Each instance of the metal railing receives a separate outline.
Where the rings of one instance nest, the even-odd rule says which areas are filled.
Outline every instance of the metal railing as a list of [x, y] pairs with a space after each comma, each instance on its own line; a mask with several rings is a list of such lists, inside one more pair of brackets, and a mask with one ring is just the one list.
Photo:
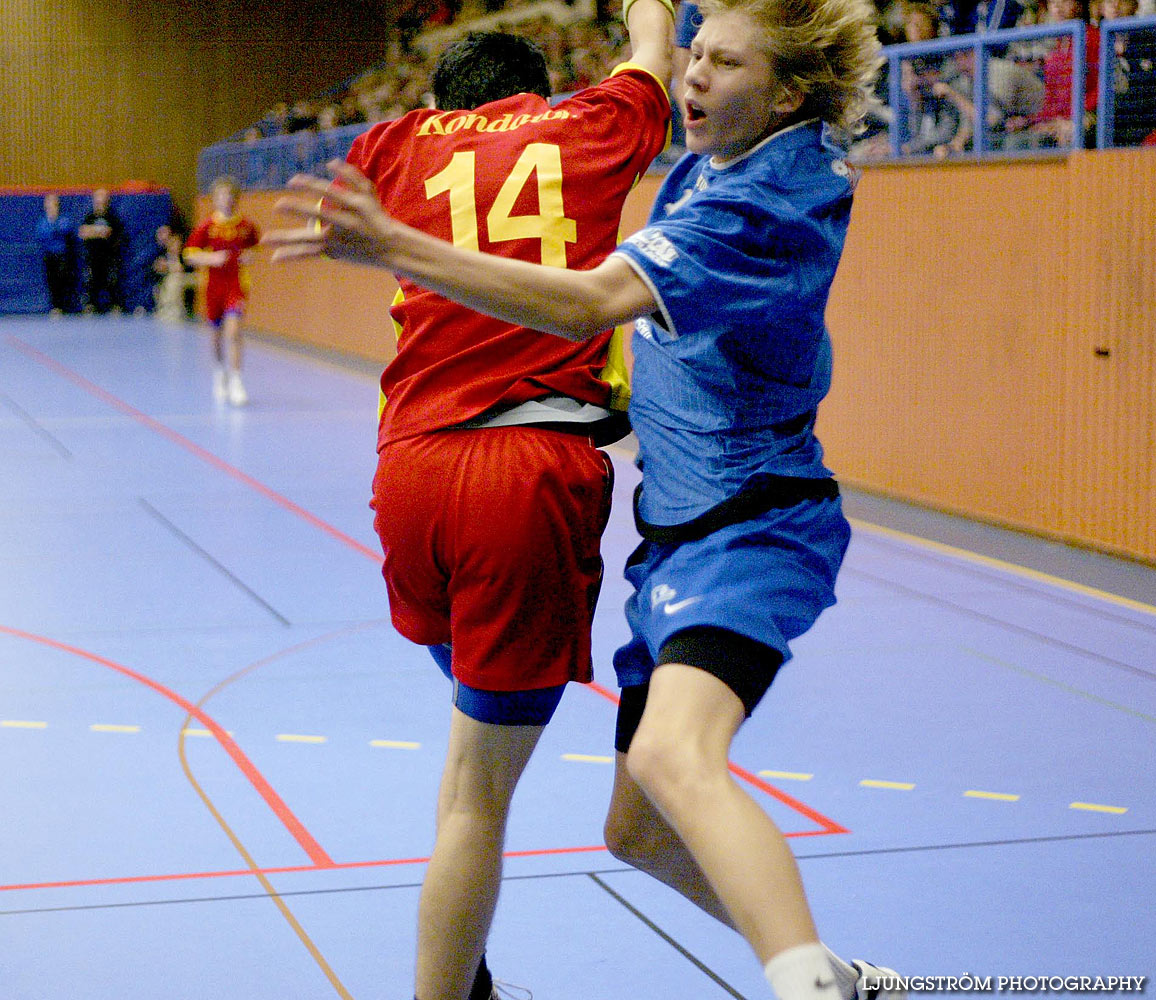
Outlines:
[[[992, 108], [990, 69], [993, 56], [1012, 46], [1070, 38], [1072, 52], [1070, 113], [1073, 124], [1071, 142], [1054, 147], [1061, 153], [1084, 146], [1084, 120], [1087, 56], [1087, 28], [1080, 20], [1063, 23], [1010, 29], [888, 46], [883, 51], [888, 64], [887, 118], [889, 158], [915, 161], [932, 157], [904, 152], [907, 102], [902, 88], [902, 66], [911, 60], [970, 52], [973, 56], [971, 102], [974, 113], [970, 158], [1020, 155], [999, 147], [988, 124]], [[309, 131], [245, 141], [221, 142], [203, 149], [198, 158], [198, 190], [205, 192], [215, 177], [230, 173], [246, 188], [280, 188], [296, 172], [324, 174], [324, 163], [335, 158], [344, 158], [357, 135], [370, 126], [357, 124], [319, 132]], [[1098, 107], [1095, 138], [1097, 148], [1110, 148], [1114, 141], [1116, 101], [1113, 82], [1116, 65], [1115, 40], [1122, 34], [1151, 28], [1156, 35], [1156, 17], [1132, 17], [1100, 22], [1099, 28]], [[1037, 150], [1027, 150], [1028, 155], [1039, 155]]]
[[[990, 134], [987, 125], [991, 102], [989, 83], [989, 60], [994, 49], [1002, 50], [1011, 45], [1037, 41], [1070, 38], [1072, 47], [1072, 74], [1071, 114], [1073, 122], [1082, 122], [1085, 97], [1086, 50], [1086, 27], [1082, 21], [1069, 21], [1061, 24], [1043, 25], [935, 39], [927, 42], [904, 43], [886, 47], [884, 53], [888, 61], [888, 106], [891, 113], [890, 148], [892, 157], [903, 158], [904, 122], [902, 111], [905, 105], [901, 79], [903, 63], [915, 58], [971, 51], [974, 56], [972, 91], [974, 119], [973, 154], [979, 156], [991, 151]], [[1073, 132], [1072, 146], [1082, 145], [1082, 129], [1076, 128]]]
[[[1148, 16], [1102, 20], [1099, 25], [1100, 35], [1100, 64], [1099, 107], [1096, 128], [1096, 147], [1101, 149], [1114, 147], [1117, 121], [1117, 106], [1114, 82], [1116, 62], [1115, 42], [1120, 35], [1138, 31], [1151, 32], [1151, 36], [1156, 36], [1156, 16]], [[1152, 117], [1156, 120], [1156, 92], [1152, 97]], [[1156, 121], [1152, 121], [1152, 128], [1156, 131]], [[1156, 82], [1156, 77], [1148, 82]]]

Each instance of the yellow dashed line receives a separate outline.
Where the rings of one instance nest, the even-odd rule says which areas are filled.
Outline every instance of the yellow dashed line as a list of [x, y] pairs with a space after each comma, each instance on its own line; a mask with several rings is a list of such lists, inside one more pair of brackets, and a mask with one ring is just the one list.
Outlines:
[[614, 758], [610, 756], [598, 755], [572, 754], [563, 754], [561, 759], [572, 762], [597, 763], [613, 763]]
[[285, 742], [315, 744], [321, 744], [327, 742], [327, 737], [316, 735], [288, 734], [279, 734], [275, 737], [277, 741]]
[[93, 724], [89, 727], [92, 732], [125, 733], [139, 733], [142, 727], [138, 725], [98, 724]]
[[999, 793], [974, 790], [968, 790], [963, 793], [965, 797], [990, 800], [1014, 802], [1020, 800], [1020, 795], [1016, 794]]
[[907, 791], [912, 790], [916, 787], [914, 783], [909, 783], [868, 779], [864, 779], [858, 783], [862, 787], [896, 790], [903, 790]]
[[762, 770], [757, 773], [761, 777], [774, 778], [786, 780], [801, 781], [808, 781], [813, 779], [814, 775], [810, 773], [806, 773], [772, 770]]
[[375, 747], [394, 749], [416, 750], [421, 748], [421, 744], [417, 742], [393, 740], [387, 740], [379, 739], [370, 741], [370, 746]]
[[5, 728], [28, 729], [47, 729], [47, 722], [39, 721], [13, 720], [0, 720], [0, 727]]
[[1086, 811], [1097, 812], [1121, 815], [1127, 812], [1127, 808], [1082, 802], [1071, 802], [1069, 808], [1072, 809]]

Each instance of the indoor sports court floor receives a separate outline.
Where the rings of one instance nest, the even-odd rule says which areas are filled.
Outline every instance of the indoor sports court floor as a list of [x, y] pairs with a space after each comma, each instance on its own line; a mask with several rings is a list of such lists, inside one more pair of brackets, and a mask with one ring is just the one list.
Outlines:
[[[0, 321], [0, 1000], [321, 1000], [400, 1000], [412, 996], [414, 921], [448, 720], [447, 685], [431, 660], [390, 629], [367, 498], [374, 460], [376, 381], [369, 372], [251, 338], [245, 375], [252, 403], [239, 411], [212, 402], [205, 331], [116, 317]], [[840, 601], [807, 637], [733, 750], [734, 771], [790, 836], [826, 941], [839, 952], [929, 976], [1152, 976], [1156, 961], [1156, 571], [852, 495], [855, 535], [839, 587]], [[536, 1000], [707, 1000], [768, 995], [760, 970], [739, 940], [662, 887], [616, 862], [600, 846], [614, 714], [610, 654], [623, 635], [621, 566], [634, 541], [627, 500], [635, 479], [627, 451], [616, 450], [617, 506], [604, 546], [608, 569], [595, 635], [597, 685], [570, 689], [515, 799], [503, 892], [489, 957], [498, 977], [532, 988]]]

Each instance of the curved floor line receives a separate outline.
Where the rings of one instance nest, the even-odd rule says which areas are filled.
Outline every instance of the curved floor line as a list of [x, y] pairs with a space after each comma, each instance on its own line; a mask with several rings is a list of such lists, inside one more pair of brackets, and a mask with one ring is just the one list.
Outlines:
[[[186, 730], [192, 715], [187, 715], [180, 728], [178, 742], [178, 751], [182, 767], [186, 777], [204, 804], [262, 886], [316, 964], [343, 1000], [354, 1000], [338, 976], [254, 858], [230, 826], [193, 774], [186, 752]], [[216, 684], [196, 702], [196, 707], [202, 709], [218, 693], [241, 678], [263, 666], [307, 648], [327, 642], [334, 638], [377, 626], [377, 622], [345, 627], [295, 644], [252, 663]]]
[[354, 1000], [339, 978], [270, 881], [224, 818], [193, 775], [185, 750], [186, 739], [185, 730], [192, 716], [188, 715], [182, 725], [179, 740], [179, 755], [183, 771], [195, 791], [260, 883], [266, 894], [272, 901], [292, 929], [320, 970], [343, 1000]]
[[111, 669], [149, 688], [185, 710], [192, 717], [196, 718], [215, 738], [317, 867], [332, 867], [333, 861], [301, 823], [231, 737], [212, 717], [180, 695], [147, 676], [99, 655], [65, 643], [0, 624], [0, 633], [33, 642], [71, 654]]

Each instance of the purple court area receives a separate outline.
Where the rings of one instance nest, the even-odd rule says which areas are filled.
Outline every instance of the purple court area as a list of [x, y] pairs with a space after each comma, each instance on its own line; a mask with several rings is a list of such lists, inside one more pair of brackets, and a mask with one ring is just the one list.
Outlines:
[[[152, 1000], [170, 998], [394, 1000], [411, 996], [414, 924], [449, 716], [448, 686], [430, 658], [391, 629], [367, 502], [374, 463], [376, 377], [364, 368], [251, 338], [246, 359], [247, 408], [213, 403], [205, 330], [128, 317], [0, 320], [0, 794], [0, 999], [9, 1000]], [[855, 532], [835, 606], [795, 647], [795, 656], [734, 746], [735, 772], [791, 837], [824, 939], [837, 951], [929, 977], [1038, 976], [1151, 976], [1156, 969], [1156, 571], [1100, 560], [1112, 590], [1029, 568], [1034, 542], [1015, 537], [1003, 558], [968, 550], [969, 525], [952, 521], [950, 546], [888, 517], [876, 501], [848, 496]], [[636, 479], [627, 448], [614, 448], [617, 505], [603, 546], [608, 572], [595, 627], [596, 686], [569, 690], [516, 795], [490, 963], [500, 978], [532, 988], [536, 1000], [692, 1000], [770, 995], [757, 964], [737, 937], [602, 849], [601, 824], [610, 789], [614, 705], [610, 655], [624, 636], [622, 563], [635, 544], [628, 499]]]

